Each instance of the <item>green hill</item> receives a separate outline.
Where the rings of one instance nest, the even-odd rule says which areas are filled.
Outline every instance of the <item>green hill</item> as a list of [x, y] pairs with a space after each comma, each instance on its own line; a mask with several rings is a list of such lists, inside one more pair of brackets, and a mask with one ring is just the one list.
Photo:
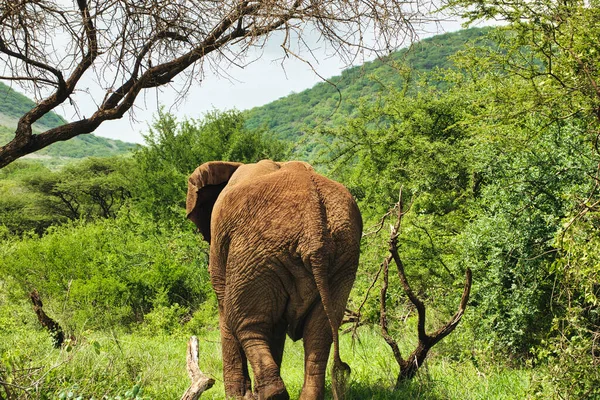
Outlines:
[[314, 87], [298, 93], [294, 93], [262, 106], [247, 111], [247, 124], [249, 128], [267, 127], [283, 139], [293, 140], [307, 130], [323, 124], [328, 125], [335, 125], [344, 121], [348, 116], [352, 115], [358, 100], [373, 100], [380, 92], [382, 88], [389, 87], [400, 88], [406, 75], [400, 72], [402, 68], [409, 67], [414, 71], [421, 72], [430, 71], [436, 68], [448, 68], [452, 66], [449, 56], [464, 48], [466, 43], [482, 40], [491, 28], [473, 28], [440, 35], [425, 39], [415, 44], [409, 49], [403, 49], [393, 53], [384, 59], [380, 59], [355, 67], [344, 70], [341, 75], [328, 79], [332, 84], [326, 82], [318, 83]]
[[[31, 99], [0, 82], [0, 125], [5, 126], [16, 126], [16, 123], [21, 116], [33, 108], [35, 104]], [[58, 126], [66, 122], [62, 117], [52, 112], [41, 118], [35, 126], [39, 131]]]
[[[30, 156], [33, 158], [37, 157], [54, 159], [61, 158], [82, 158], [90, 156], [105, 157], [125, 153], [137, 146], [134, 144], [100, 137], [93, 135], [81, 135], [70, 140], [56, 143], [41, 150]], [[33, 101], [20, 93], [0, 82], [0, 145], [8, 143], [14, 136], [14, 129], [19, 118], [36, 105]], [[38, 123], [34, 124], [34, 130], [40, 132], [58, 126], [67, 122], [64, 118], [52, 112], [44, 116]]]

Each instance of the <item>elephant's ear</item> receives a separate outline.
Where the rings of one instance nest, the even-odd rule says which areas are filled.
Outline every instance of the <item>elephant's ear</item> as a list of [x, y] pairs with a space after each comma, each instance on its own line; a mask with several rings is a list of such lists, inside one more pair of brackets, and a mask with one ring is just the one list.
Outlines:
[[187, 218], [194, 222], [202, 234], [205, 240], [210, 243], [210, 226], [211, 216], [214, 204], [220, 193], [227, 184], [231, 176], [242, 163], [213, 161], [205, 163], [199, 166], [191, 175], [188, 180], [188, 189], [186, 201], [186, 214]]

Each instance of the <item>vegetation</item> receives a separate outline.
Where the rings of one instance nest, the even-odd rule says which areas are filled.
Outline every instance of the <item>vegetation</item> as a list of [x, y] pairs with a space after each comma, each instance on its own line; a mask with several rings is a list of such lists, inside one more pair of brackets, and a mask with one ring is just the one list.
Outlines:
[[[36, 105], [32, 100], [8, 86], [0, 82], [0, 99], [2, 100], [0, 103], [0, 115], [3, 120], [11, 120], [16, 122], [23, 115], [32, 109]], [[40, 119], [36, 126], [42, 128], [50, 128], [58, 126], [66, 122], [63, 118], [53, 112], [51, 112]], [[6, 141], [2, 140], [3, 144]]]
[[490, 28], [472, 28], [457, 32], [444, 34], [425, 39], [408, 48], [392, 53], [387, 57], [344, 70], [341, 75], [329, 79], [299, 93], [294, 93], [265, 105], [249, 110], [247, 116], [248, 128], [266, 127], [279, 138], [296, 142], [300, 136], [315, 129], [343, 124], [347, 118], [356, 114], [357, 106], [362, 102], [375, 100], [388, 90], [401, 91], [418, 73], [429, 72], [439, 68], [451, 68], [453, 65], [449, 57], [464, 48], [465, 44], [484, 40]]
[[[370, 87], [348, 115], [304, 133], [302, 154], [320, 169], [346, 185], [359, 202], [365, 225], [361, 264], [348, 307], [360, 315], [361, 326], [342, 335], [342, 351], [353, 372], [347, 397], [385, 399], [600, 398], [600, 356], [597, 345], [600, 334], [600, 259], [597, 138], [600, 127], [595, 80], [599, 53], [588, 33], [597, 31], [597, 4], [568, 3], [554, 9], [554, 2], [540, 0], [537, 19], [527, 17], [528, 8], [476, 8], [480, 2], [458, 1], [477, 17], [505, 15], [511, 24], [501, 28], [467, 31], [475, 41], [458, 49], [439, 67], [420, 72], [398, 62], [394, 84]], [[178, 120], [161, 110], [146, 137], [147, 145], [128, 157], [92, 159], [52, 172], [37, 164], [18, 162], [0, 170], [0, 286], [0, 396], [15, 398], [173, 398], [181, 395], [188, 383], [184, 368], [185, 344], [190, 333], [201, 336], [201, 368], [218, 380], [208, 395], [223, 399], [215, 302], [206, 272], [207, 248], [184, 217], [185, 179], [199, 163], [216, 159], [250, 162], [263, 158], [284, 159], [298, 156], [290, 142], [276, 140], [266, 124], [251, 122], [252, 115], [235, 111], [210, 113], [200, 120]], [[436, 346], [414, 380], [392, 391], [397, 371], [391, 352], [379, 334], [379, 267], [387, 252], [389, 207], [397, 201], [400, 190], [405, 208], [398, 248], [414, 290], [428, 307], [427, 330], [435, 329], [455, 312], [466, 268], [473, 269], [472, 297], [463, 320], [453, 333]], [[415, 311], [392, 274], [387, 301], [389, 331], [406, 355], [416, 343]], [[45, 309], [73, 336], [62, 349], [52, 349], [50, 335], [37, 326], [26, 295], [35, 288], [41, 293]], [[283, 374], [293, 397], [302, 385], [301, 343], [287, 343]]]

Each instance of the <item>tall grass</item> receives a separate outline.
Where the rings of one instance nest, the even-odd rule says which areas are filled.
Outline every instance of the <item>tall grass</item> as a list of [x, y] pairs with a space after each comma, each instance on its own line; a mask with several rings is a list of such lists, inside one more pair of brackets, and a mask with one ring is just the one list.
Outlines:
[[[35, 398], [48, 399], [101, 399], [134, 398], [134, 388], [141, 388], [136, 398], [153, 399], [178, 399], [189, 384], [185, 366], [187, 334], [151, 335], [141, 333], [81, 332], [76, 341], [59, 350], [53, 349], [48, 334], [32, 326], [29, 322], [13, 332], [0, 331], [1, 376], [15, 399]], [[392, 390], [398, 370], [390, 350], [375, 330], [365, 327], [359, 329], [357, 339], [353, 341], [350, 335], [341, 335], [342, 358], [353, 368], [347, 395], [348, 399], [519, 399], [545, 397], [537, 382], [538, 372], [534, 369], [513, 369], [498, 365], [453, 359], [437, 353], [423, 366], [415, 379], [396, 391]], [[198, 332], [200, 347], [200, 364], [202, 371], [216, 378], [216, 385], [202, 396], [208, 399], [224, 399], [218, 329], [212, 328]], [[299, 397], [303, 380], [303, 355], [302, 342], [287, 341], [281, 373], [292, 398]]]

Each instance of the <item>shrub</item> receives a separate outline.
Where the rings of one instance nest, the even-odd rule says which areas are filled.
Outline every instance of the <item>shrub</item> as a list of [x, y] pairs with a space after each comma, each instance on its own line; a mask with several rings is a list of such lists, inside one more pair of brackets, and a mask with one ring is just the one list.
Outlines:
[[117, 325], [141, 322], [146, 314], [153, 310], [157, 297], [161, 297], [160, 305], [167, 307], [176, 303], [187, 313], [192, 313], [205, 299], [210, 288], [206, 263], [205, 248], [193, 232], [173, 232], [139, 218], [132, 213], [124, 213], [121, 217], [88, 223], [76, 222], [49, 229], [42, 237], [29, 236], [20, 241], [5, 241], [0, 244], [0, 274], [14, 280], [18, 284], [8, 289], [13, 296], [26, 297], [27, 292], [35, 288], [39, 291], [49, 313], [72, 330], [84, 328], [106, 328]]

